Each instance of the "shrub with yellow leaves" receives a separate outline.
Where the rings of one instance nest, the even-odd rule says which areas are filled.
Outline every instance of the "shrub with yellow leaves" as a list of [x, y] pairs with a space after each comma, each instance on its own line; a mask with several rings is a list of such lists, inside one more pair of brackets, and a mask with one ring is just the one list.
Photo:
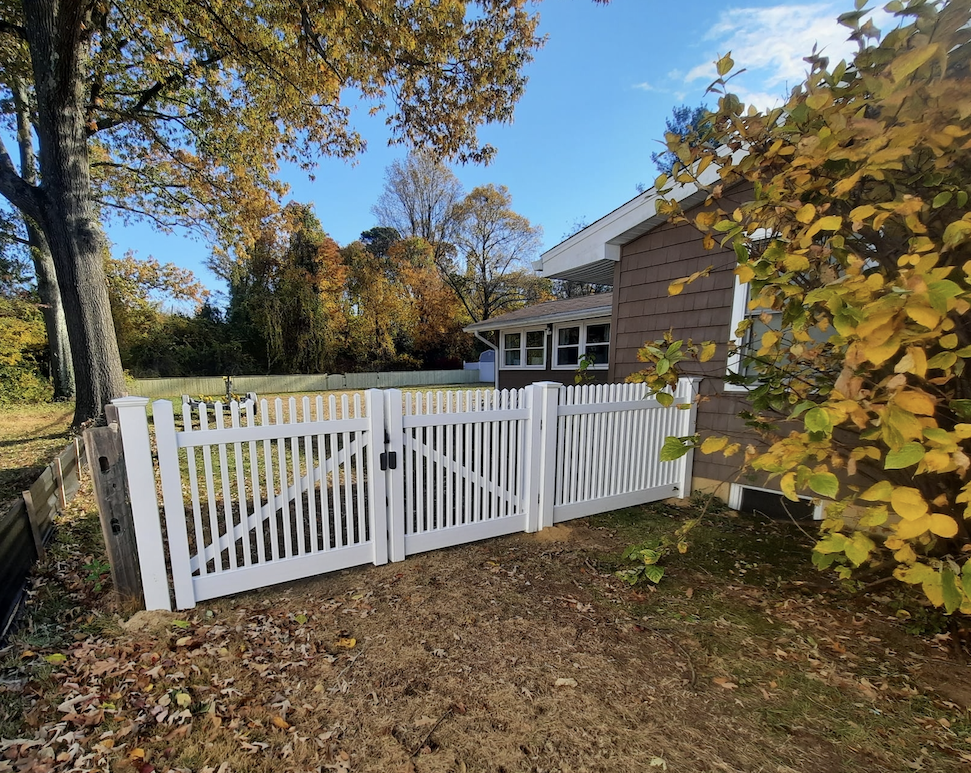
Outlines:
[[[886, 5], [899, 25], [881, 37], [861, 3], [839, 19], [859, 46], [853, 61], [832, 65], [822, 55], [809, 56], [810, 73], [782, 107], [763, 113], [746, 107], [729, 91], [730, 55], [718, 62], [718, 107], [703, 124], [704, 138], [668, 139], [679, 162], [655, 184], [664, 199], [669, 182], [696, 182], [705, 168], [717, 167], [720, 180], [708, 187], [710, 208], [692, 220], [710, 248], [718, 242], [735, 246], [738, 280], [750, 284], [750, 310], [772, 312], [782, 325], [742, 352], [746, 375], [734, 379], [749, 386], [752, 424], [764, 430], [785, 421], [788, 434], [768, 432], [764, 449], [747, 455], [746, 465], [774, 477], [787, 497], [812, 496], [829, 500], [813, 561], [822, 568], [835, 567], [846, 577], [859, 567], [894, 558], [898, 580], [922, 587], [929, 600], [949, 613], [971, 613], [971, 476], [971, 313], [971, 30], [971, 0], [905, 0]], [[678, 364], [668, 355], [674, 340], [647, 346], [649, 369], [639, 377], [659, 389], [677, 374]], [[753, 190], [750, 202], [727, 208], [722, 192], [743, 182]], [[660, 200], [658, 211], [682, 222], [687, 218], [675, 200]], [[701, 451], [723, 453], [733, 445], [728, 438], [708, 438]], [[691, 276], [673, 283], [670, 293], [681, 292]], [[862, 515], [851, 528], [847, 514], [850, 507]], [[698, 444], [682, 438], [684, 450]]]

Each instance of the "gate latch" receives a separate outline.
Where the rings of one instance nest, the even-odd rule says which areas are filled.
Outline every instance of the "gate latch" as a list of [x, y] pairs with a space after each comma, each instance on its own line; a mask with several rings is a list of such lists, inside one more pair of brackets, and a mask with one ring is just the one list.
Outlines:
[[392, 451], [393, 452], [382, 452], [379, 456], [380, 469], [383, 471], [392, 470], [396, 469], [397, 465], [397, 453]]

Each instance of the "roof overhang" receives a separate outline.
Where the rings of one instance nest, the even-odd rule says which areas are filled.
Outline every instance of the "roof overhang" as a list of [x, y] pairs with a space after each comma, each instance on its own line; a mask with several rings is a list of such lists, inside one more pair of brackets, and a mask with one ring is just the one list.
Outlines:
[[468, 325], [463, 330], [471, 333], [510, 328], [519, 328], [598, 318], [599, 317], [610, 317], [612, 310], [611, 303], [606, 305], [580, 310], [519, 318], [503, 323], [501, 318], [490, 319]]
[[[657, 202], [661, 197], [653, 188], [637, 196], [541, 255], [540, 260], [533, 263], [533, 269], [544, 277], [612, 285], [614, 281], [614, 266], [621, 258], [621, 248], [665, 222], [668, 216], [657, 215]], [[718, 166], [712, 164], [700, 175], [698, 183], [674, 184], [663, 198], [676, 200], [684, 210], [706, 201], [708, 194], [707, 187], [719, 180]]]

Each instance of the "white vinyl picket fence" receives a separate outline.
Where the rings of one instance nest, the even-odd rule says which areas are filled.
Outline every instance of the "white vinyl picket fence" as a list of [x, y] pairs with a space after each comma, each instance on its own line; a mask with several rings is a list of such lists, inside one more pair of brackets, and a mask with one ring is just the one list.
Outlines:
[[683, 379], [674, 396], [677, 407], [663, 408], [639, 383], [566, 387], [548, 381], [521, 389], [402, 393], [398, 390], [369, 390], [362, 395], [214, 406], [182, 406], [178, 422], [170, 401], [152, 403], [163, 518], [160, 513], [145, 398], [121, 398], [113, 402], [118, 407], [146, 604], [148, 609], [171, 609], [170, 581], [177, 609], [191, 608], [199, 601], [362, 564], [399, 561], [412, 554], [521, 531], [534, 532], [558, 522], [687, 493], [691, 477], [691, 453], [674, 462], [658, 461], [663, 438], [694, 433], [696, 380]]

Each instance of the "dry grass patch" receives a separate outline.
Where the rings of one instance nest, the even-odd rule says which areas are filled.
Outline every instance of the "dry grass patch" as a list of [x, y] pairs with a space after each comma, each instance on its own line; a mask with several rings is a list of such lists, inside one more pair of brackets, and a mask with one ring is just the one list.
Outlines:
[[0, 508], [4, 507], [32, 484], [48, 463], [60, 452], [71, 437], [70, 426], [74, 410], [74, 403], [55, 403], [38, 405], [6, 406], [0, 408]]

